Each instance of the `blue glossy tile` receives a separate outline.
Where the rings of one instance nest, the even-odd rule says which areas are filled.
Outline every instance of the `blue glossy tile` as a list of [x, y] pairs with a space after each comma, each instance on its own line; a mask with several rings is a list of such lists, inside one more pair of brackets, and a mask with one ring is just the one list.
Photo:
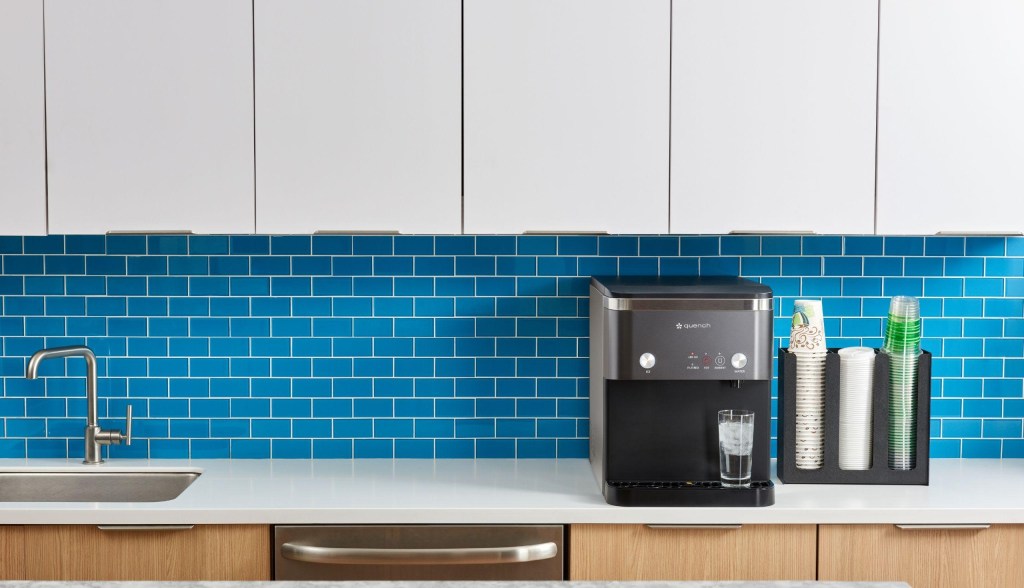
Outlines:
[[557, 253], [557, 237], [553, 236], [533, 235], [517, 236], [517, 253], [520, 255], [553, 255]]
[[416, 257], [414, 260], [414, 275], [419, 276], [450, 276], [454, 275], [454, 257]]
[[311, 239], [312, 247], [310, 252], [314, 255], [350, 255], [352, 252], [352, 236], [346, 235], [314, 235]]
[[435, 237], [435, 254], [440, 255], [471, 255], [475, 253], [475, 237], [467, 235], [456, 235], [454, 236], [439, 236]]
[[[509, 236], [484, 235], [476, 237], [476, 248], [477, 254], [486, 255], [514, 255], [516, 252], [516, 236]], [[426, 251], [427, 255], [432, 252]]]
[[63, 235], [48, 235], [46, 236], [28, 236], [24, 237], [24, 252], [27, 254], [60, 254], [65, 252], [65, 239]]
[[822, 259], [818, 257], [782, 257], [782, 275], [787, 276], [820, 276], [822, 273]]
[[738, 275], [740, 269], [739, 258], [731, 257], [702, 257], [699, 262], [700, 272], [701, 275]]
[[[761, 254], [761, 236], [754, 236], [727, 235], [720, 238], [721, 255], [735, 255], [756, 256]], [[667, 255], [675, 255], [672, 253], [667, 253]], [[640, 254], [645, 254], [642, 250]], [[665, 255], [660, 253], [658, 255]]]
[[801, 237], [797, 236], [763, 236], [761, 239], [761, 253], [764, 255], [799, 255], [801, 252]]
[[[246, 275], [250, 274], [249, 257], [229, 256], [216, 256], [209, 258], [209, 274], [217, 276]], [[131, 259], [129, 259], [129, 273], [131, 270]], [[194, 284], [200, 278], [192, 280]]]
[[65, 280], [68, 284], [67, 293], [72, 294], [101, 294], [105, 292], [105, 280], [101, 278], [68, 277], [50, 276], [46, 277], [38, 276], [28, 276], [13, 278], [0, 278], [0, 280], [11, 280], [9, 289], [0, 284], [0, 288], [6, 289], [9, 294], [43, 295], [65, 294]]
[[965, 237], [958, 237], [936, 236], [934, 237], [925, 237], [925, 255], [930, 256], [948, 257], [955, 256], [963, 256], [965, 253]]
[[348, 296], [352, 294], [353, 286], [353, 278], [347, 277], [314, 277], [312, 280], [312, 293], [316, 296]]
[[596, 255], [598, 252], [598, 237], [590, 235], [564, 235], [557, 237], [557, 253], [560, 255]]
[[700, 265], [699, 259], [695, 257], [663, 257], [660, 266], [662, 276], [697, 276]]
[[903, 276], [903, 258], [899, 257], [864, 257], [864, 267], [863, 271], [865, 276]]
[[947, 257], [945, 260], [945, 276], [952, 276], [972, 277], [985, 275], [984, 269], [985, 261], [983, 258], [971, 257]]
[[802, 251], [803, 255], [841, 255], [843, 252], [843, 238], [839, 236], [824, 236], [815, 235], [802, 237]]
[[1000, 452], [1001, 447], [999, 440], [965, 439], [962, 442], [962, 457], [967, 458], [997, 458], [1001, 457]]
[[939, 276], [943, 275], [944, 267], [943, 259], [939, 258], [925, 257], [907, 257], [904, 261], [904, 272], [906, 276]]
[[718, 237], [690, 236], [684, 236], [680, 238], [680, 255], [685, 257], [692, 256], [717, 256], [720, 252], [720, 242]]
[[226, 236], [202, 235], [192, 235], [188, 237], [188, 253], [195, 255], [207, 255], [228, 254], [230, 250], [229, 245], [229, 238]]
[[638, 237], [609, 236], [602, 236], [598, 238], [598, 251], [601, 256], [637, 256], [639, 247], [639, 241]]

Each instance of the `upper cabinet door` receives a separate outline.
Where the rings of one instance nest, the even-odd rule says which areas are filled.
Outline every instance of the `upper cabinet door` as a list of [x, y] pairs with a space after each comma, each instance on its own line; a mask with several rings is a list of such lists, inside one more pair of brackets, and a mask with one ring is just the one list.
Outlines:
[[465, 90], [465, 231], [475, 233], [517, 233], [526, 230], [593, 230], [617, 233], [658, 233], [667, 231], [670, 0], [465, 0], [464, 28]]
[[0, 212], [0, 235], [21, 235], [46, 234], [45, 131], [43, 64], [43, 0], [3, 0], [0, 4]]
[[877, 3], [863, 0], [674, 0], [673, 21], [672, 134], [672, 188], [671, 231], [685, 233], [722, 233], [737, 230], [813, 231], [820, 233], [872, 233], [874, 229], [874, 176], [877, 38]]
[[394, 230], [413, 233], [461, 233], [461, 79], [460, 0], [255, 0], [257, 231], [275, 233], [326, 230]]
[[929, 234], [939, 231], [984, 231], [1017, 232], [1024, 230], [1024, 58], [1024, 3], [1019, 0], [883, 0], [881, 8], [878, 143], [878, 232], [883, 233]]
[[51, 233], [99, 233], [111, 230], [191, 230], [197, 232], [253, 233], [254, 229], [253, 93], [252, 60], [252, 8], [250, 0], [47, 0], [45, 13], [49, 198], [49, 229]]

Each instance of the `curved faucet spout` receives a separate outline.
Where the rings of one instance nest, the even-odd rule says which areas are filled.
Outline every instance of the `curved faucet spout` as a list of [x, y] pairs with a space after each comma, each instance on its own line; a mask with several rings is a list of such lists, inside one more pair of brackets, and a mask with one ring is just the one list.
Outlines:
[[102, 463], [97, 437], [102, 431], [98, 424], [97, 364], [96, 357], [92, 350], [85, 346], [65, 346], [39, 350], [31, 356], [26, 369], [26, 379], [35, 379], [38, 375], [38, 367], [44, 360], [71, 357], [83, 357], [86, 363], [87, 423], [85, 429], [85, 463], [90, 464]]

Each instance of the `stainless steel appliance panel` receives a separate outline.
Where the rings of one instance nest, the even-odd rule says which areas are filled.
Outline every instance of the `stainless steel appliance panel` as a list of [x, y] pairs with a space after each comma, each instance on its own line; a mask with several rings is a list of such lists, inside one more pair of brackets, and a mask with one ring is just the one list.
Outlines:
[[564, 527], [557, 525], [518, 526], [432, 525], [380, 526], [275, 526], [275, 580], [560, 580], [564, 578], [563, 547]]

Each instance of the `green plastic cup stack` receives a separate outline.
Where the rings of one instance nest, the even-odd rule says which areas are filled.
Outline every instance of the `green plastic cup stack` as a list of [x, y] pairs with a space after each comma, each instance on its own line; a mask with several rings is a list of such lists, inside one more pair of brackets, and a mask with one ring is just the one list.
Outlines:
[[888, 354], [890, 361], [889, 384], [889, 435], [888, 467], [894, 470], [911, 470], [916, 466], [917, 390], [917, 370], [920, 351], [921, 325], [919, 302], [916, 297], [896, 296], [891, 301], [882, 352]]

